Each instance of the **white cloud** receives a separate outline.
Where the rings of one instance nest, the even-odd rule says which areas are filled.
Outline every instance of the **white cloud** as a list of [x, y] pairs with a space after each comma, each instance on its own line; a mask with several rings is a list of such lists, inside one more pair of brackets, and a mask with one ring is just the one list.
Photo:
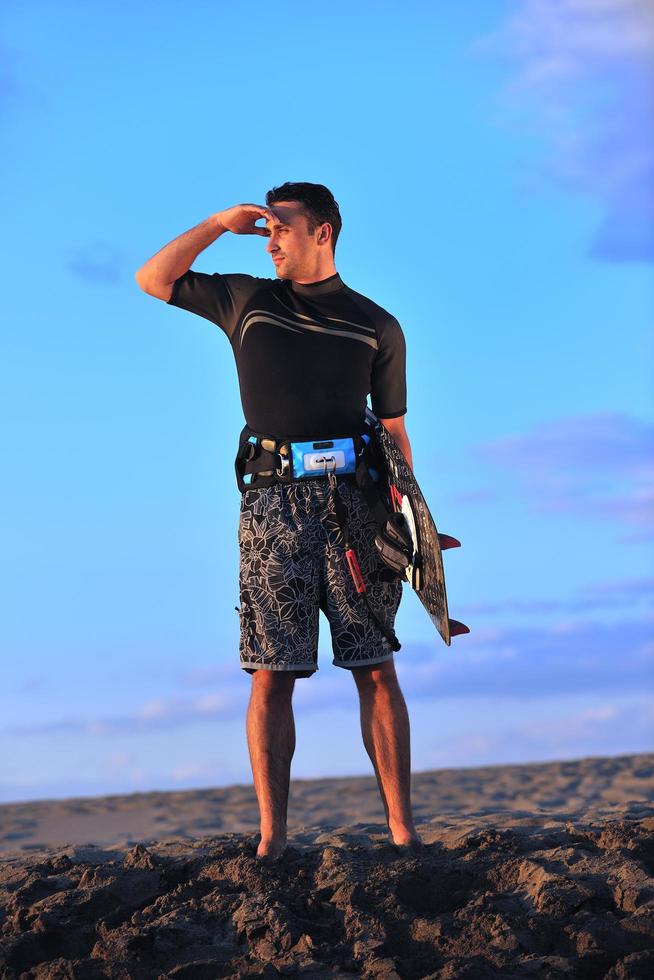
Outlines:
[[495, 34], [481, 40], [475, 48], [507, 58], [513, 77], [504, 95], [505, 105], [519, 111], [527, 128], [544, 133], [551, 150], [542, 175], [603, 202], [604, 213], [590, 250], [596, 258], [614, 261], [650, 261], [654, 259], [654, 104], [652, 93], [654, 78], [654, 5], [648, 0], [525, 0], [515, 5], [514, 13]]

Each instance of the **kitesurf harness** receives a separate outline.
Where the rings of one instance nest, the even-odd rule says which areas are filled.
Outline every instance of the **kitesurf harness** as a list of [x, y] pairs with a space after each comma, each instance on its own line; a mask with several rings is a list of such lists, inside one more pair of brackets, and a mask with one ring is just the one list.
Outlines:
[[402, 575], [413, 556], [413, 541], [404, 515], [389, 508], [384, 499], [380, 470], [383, 465], [381, 455], [375, 451], [374, 431], [366, 419], [366, 431], [343, 437], [296, 441], [271, 437], [254, 432], [246, 425], [242, 430], [235, 466], [238, 487], [242, 494], [250, 488], [269, 486], [277, 482], [288, 483], [296, 480], [323, 476], [327, 477], [345, 550], [345, 556], [357, 593], [363, 596], [371, 617], [394, 651], [400, 650], [401, 645], [394, 632], [378, 618], [371, 606], [357, 557], [349, 539], [346, 510], [337, 487], [337, 476], [353, 478], [359, 487], [378, 526], [375, 545], [384, 563], [397, 574]]

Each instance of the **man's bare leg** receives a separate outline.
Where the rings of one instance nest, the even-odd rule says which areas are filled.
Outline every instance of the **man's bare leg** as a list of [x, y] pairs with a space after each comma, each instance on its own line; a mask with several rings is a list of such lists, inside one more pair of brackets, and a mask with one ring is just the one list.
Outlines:
[[261, 837], [256, 856], [279, 857], [285, 849], [287, 837], [287, 811], [290, 777], [290, 766], [295, 747], [295, 730], [292, 706], [292, 696], [295, 680], [295, 672], [258, 669], [252, 675], [252, 685], [246, 720], [247, 738], [254, 784], [259, 806]]
[[359, 691], [361, 727], [364, 745], [373, 764], [393, 843], [401, 845], [420, 844], [421, 840], [415, 828], [411, 809], [410, 792], [410, 729], [408, 713], [395, 671], [393, 659], [379, 664], [351, 669]]

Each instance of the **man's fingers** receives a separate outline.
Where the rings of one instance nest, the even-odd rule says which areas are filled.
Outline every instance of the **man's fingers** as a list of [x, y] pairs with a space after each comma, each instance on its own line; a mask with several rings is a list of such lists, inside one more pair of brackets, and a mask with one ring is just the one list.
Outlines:
[[260, 220], [278, 222], [279, 220], [274, 211], [266, 206], [250, 203], [240, 205], [241, 209], [252, 214], [252, 219], [251, 232], [262, 236], [269, 237], [270, 233], [268, 229], [264, 227], [255, 225]]
[[[269, 236], [269, 231], [266, 227], [256, 224], [253, 219], [252, 230], [255, 234], [265, 236]], [[258, 217], [254, 220], [264, 220], [268, 221], [269, 219], [267, 214], [263, 213], [258, 215]]]
[[271, 220], [269, 221], [278, 222], [279, 218], [271, 208], [263, 207], [262, 210], [262, 217], [265, 217], [266, 221]]
[[[257, 208], [260, 213], [259, 219], [264, 219], [266, 222], [271, 221], [276, 222], [279, 220], [273, 211], [269, 208], [268, 208], [262, 206]], [[253, 227], [254, 232], [265, 237], [270, 237], [270, 232], [268, 228], [261, 226], [257, 226], [256, 223]]]
[[258, 212], [260, 217], [264, 217], [268, 220], [279, 220], [273, 210], [267, 207], [260, 205], [251, 204], [247, 204], [242, 206], [250, 210]]

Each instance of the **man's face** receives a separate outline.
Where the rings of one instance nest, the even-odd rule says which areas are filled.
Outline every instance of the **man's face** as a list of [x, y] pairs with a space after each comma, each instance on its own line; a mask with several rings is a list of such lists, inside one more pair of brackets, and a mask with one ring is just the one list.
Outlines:
[[275, 222], [268, 220], [265, 225], [269, 233], [269, 239], [266, 249], [271, 255], [275, 266], [277, 276], [283, 279], [300, 279], [313, 273], [319, 248], [316, 241], [321, 226], [317, 226], [313, 234], [308, 233], [309, 219], [300, 202], [289, 201], [276, 203], [270, 207], [279, 220]]

